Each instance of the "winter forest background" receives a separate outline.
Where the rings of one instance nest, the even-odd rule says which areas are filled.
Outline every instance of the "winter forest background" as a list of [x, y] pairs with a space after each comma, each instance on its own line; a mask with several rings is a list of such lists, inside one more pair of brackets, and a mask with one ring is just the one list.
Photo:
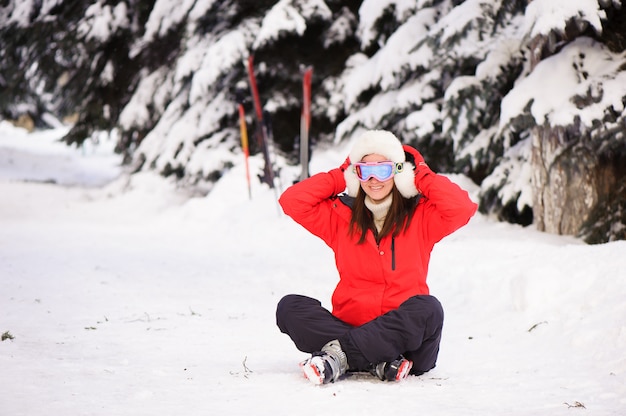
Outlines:
[[[205, 193], [241, 156], [237, 103], [244, 101], [250, 133], [254, 122], [245, 62], [253, 54], [262, 102], [271, 126], [278, 164], [297, 163], [302, 97], [301, 76], [306, 67], [313, 67], [311, 133], [315, 149], [349, 141], [363, 129], [385, 128], [420, 149], [434, 171], [465, 174], [479, 186], [480, 210], [502, 220], [536, 227], [552, 233], [576, 235], [593, 244], [626, 238], [626, 9], [620, 0], [185, 0], [8, 0], [0, 3], [0, 117], [30, 129], [72, 125], [63, 141], [76, 146], [87, 140], [114, 140], [133, 171], [153, 170], [177, 178], [180, 185]], [[251, 139], [252, 153], [260, 151]]]

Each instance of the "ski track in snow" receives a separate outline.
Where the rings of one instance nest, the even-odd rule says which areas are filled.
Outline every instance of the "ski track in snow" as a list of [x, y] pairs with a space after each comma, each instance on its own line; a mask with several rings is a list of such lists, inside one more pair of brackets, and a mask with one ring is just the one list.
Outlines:
[[[286, 293], [300, 293], [319, 298], [327, 308], [337, 278], [330, 249], [277, 210], [274, 192], [255, 182], [249, 201], [242, 164], [236, 166], [221, 179], [206, 198], [189, 198], [170, 181], [145, 172], [130, 178], [120, 170], [116, 156], [68, 149], [52, 140], [62, 135], [60, 131], [26, 134], [2, 124], [0, 130], [0, 317], [0, 333], [10, 332], [14, 339], [0, 342], [0, 408], [5, 415], [161, 415], [252, 414], [256, 415], [413, 414], [446, 415], [626, 415], [626, 285], [624, 280], [626, 241], [590, 246], [570, 237], [552, 236], [476, 215], [469, 225], [438, 243], [432, 257], [429, 278], [432, 294], [440, 299], [447, 314], [438, 366], [429, 373], [398, 383], [384, 383], [365, 376], [320, 387], [310, 385], [299, 372], [298, 363], [305, 357], [275, 325], [275, 304]], [[342, 163], [339, 154], [315, 153], [312, 168]], [[465, 178], [451, 176], [471, 192], [475, 190]], [[259, 168], [260, 160], [253, 158], [253, 168]], [[283, 174], [297, 173], [284, 167]]]

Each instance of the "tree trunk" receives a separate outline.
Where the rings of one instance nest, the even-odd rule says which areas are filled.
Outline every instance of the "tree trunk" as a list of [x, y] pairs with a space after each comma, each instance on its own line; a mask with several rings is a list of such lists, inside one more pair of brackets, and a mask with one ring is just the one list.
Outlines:
[[543, 125], [535, 128], [533, 132], [531, 164], [533, 169], [532, 183], [534, 199], [533, 204], [534, 223], [539, 230], [557, 234], [577, 235], [599, 201], [598, 187], [603, 175], [592, 150], [585, 147], [579, 137], [573, 137], [562, 127]]
[[[589, 142], [576, 123], [569, 127], [553, 126], [545, 123], [532, 129], [532, 151], [531, 155], [533, 199], [533, 220], [538, 230], [556, 234], [569, 235], [578, 235], [596, 207], [599, 201], [598, 188], [603, 175], [598, 165], [598, 159], [593, 150], [584, 145]], [[538, 36], [529, 43], [531, 70], [546, 56], [551, 54], [555, 48], [556, 38], [548, 36]]]

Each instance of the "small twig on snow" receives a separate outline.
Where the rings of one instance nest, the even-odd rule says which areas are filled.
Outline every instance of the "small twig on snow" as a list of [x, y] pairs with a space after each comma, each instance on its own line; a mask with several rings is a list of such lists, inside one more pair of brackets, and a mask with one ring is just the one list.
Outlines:
[[244, 370], [245, 376], [246, 378], [248, 373], [253, 373], [253, 371], [248, 368], [246, 364], [247, 358], [247, 356], [246, 356], [243, 361], [242, 363]]
[[530, 332], [537, 328], [540, 325], [549, 323], [547, 321], [543, 321], [535, 324], [530, 328], [529, 328], [527, 332]]

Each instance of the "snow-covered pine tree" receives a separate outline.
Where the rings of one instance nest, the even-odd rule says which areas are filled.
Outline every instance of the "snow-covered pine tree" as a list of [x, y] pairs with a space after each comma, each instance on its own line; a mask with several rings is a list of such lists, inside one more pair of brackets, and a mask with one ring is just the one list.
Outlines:
[[[315, 67], [314, 86], [326, 77], [331, 77], [340, 70], [353, 38], [353, 14], [349, 7], [358, 7], [358, 1], [326, 1], [282, 0], [278, 1], [189, 2], [188, 7], [192, 7], [185, 15], [186, 26], [178, 50], [179, 57], [170, 65], [164, 66], [145, 76], [119, 119], [124, 137], [132, 137], [128, 146], [138, 143], [132, 157], [141, 169], [155, 169], [166, 175], [174, 173], [184, 182], [195, 187], [209, 187], [238, 156], [238, 138], [236, 105], [242, 98], [251, 115], [252, 107], [244, 64], [249, 54], [253, 52], [260, 97], [272, 126], [277, 149], [282, 152], [291, 152], [298, 134], [301, 92], [300, 69], [310, 65]], [[170, 0], [170, 7], [159, 8], [160, 17], [155, 6], [146, 26], [163, 28], [169, 21], [167, 11], [173, 7], [180, 8], [178, 2]], [[319, 106], [313, 103], [313, 134], [330, 135], [335, 127], [316, 110]], [[155, 107], [160, 115], [157, 123], [148, 131], [139, 144], [132, 136]], [[325, 100], [323, 90], [316, 90], [316, 100]], [[251, 140], [251, 152], [259, 150]]]
[[[530, 159], [532, 182], [534, 222], [540, 230], [561, 234], [582, 235], [589, 243], [626, 238], [626, 186], [626, 147], [624, 107], [626, 103], [626, 59], [623, 24], [626, 15], [619, 2], [578, 2], [535, 0], [526, 7], [526, 27], [524, 35], [530, 60], [530, 74], [511, 91], [509, 106], [519, 108], [520, 104], [525, 107], [514, 116], [517, 120], [533, 119], [534, 125], [530, 131]], [[529, 96], [524, 90], [536, 90], [539, 85], [545, 86], [544, 94]], [[512, 131], [520, 129], [516, 122], [507, 117], [503, 122]], [[607, 28], [621, 26], [622, 31], [606, 33]]]
[[[8, 0], [0, 4], [0, 112], [3, 118], [12, 119], [24, 114], [33, 119], [36, 126], [41, 127], [59, 124], [56, 119], [70, 118], [78, 120], [65, 139], [69, 144], [80, 144], [96, 130], [110, 130], [126, 101], [129, 89], [133, 89], [133, 83], [137, 68], [129, 57], [129, 40], [136, 36], [136, 29], [143, 26], [145, 16], [140, 13], [132, 20], [128, 8], [138, 5], [139, 1], [121, 2], [113, 5], [109, 4], [67, 1], [45, 2], [27, 2], [16, 0]], [[127, 74], [123, 77], [118, 75], [123, 71]]]
[[465, 173], [479, 185], [481, 211], [511, 222], [536, 224], [547, 231], [582, 235], [591, 243], [626, 237], [624, 113], [624, 56], [626, 32], [626, 9], [620, 0], [263, 0], [193, 1], [159, 0], [93, 1], [81, 4], [68, 0], [41, 3], [8, 0], [0, 4], [0, 115], [11, 120], [28, 114], [40, 127], [69, 115], [79, 116], [65, 141], [78, 144], [99, 130], [119, 132], [119, 147], [138, 170], [155, 170], [205, 192], [239, 156], [237, 103], [248, 93], [244, 63], [249, 53], [254, 53], [261, 98], [271, 118], [277, 146], [288, 156], [299, 131], [301, 67], [313, 66], [312, 134], [319, 142], [346, 140], [362, 129], [381, 128], [392, 130], [406, 142], [419, 147], [434, 170]]

